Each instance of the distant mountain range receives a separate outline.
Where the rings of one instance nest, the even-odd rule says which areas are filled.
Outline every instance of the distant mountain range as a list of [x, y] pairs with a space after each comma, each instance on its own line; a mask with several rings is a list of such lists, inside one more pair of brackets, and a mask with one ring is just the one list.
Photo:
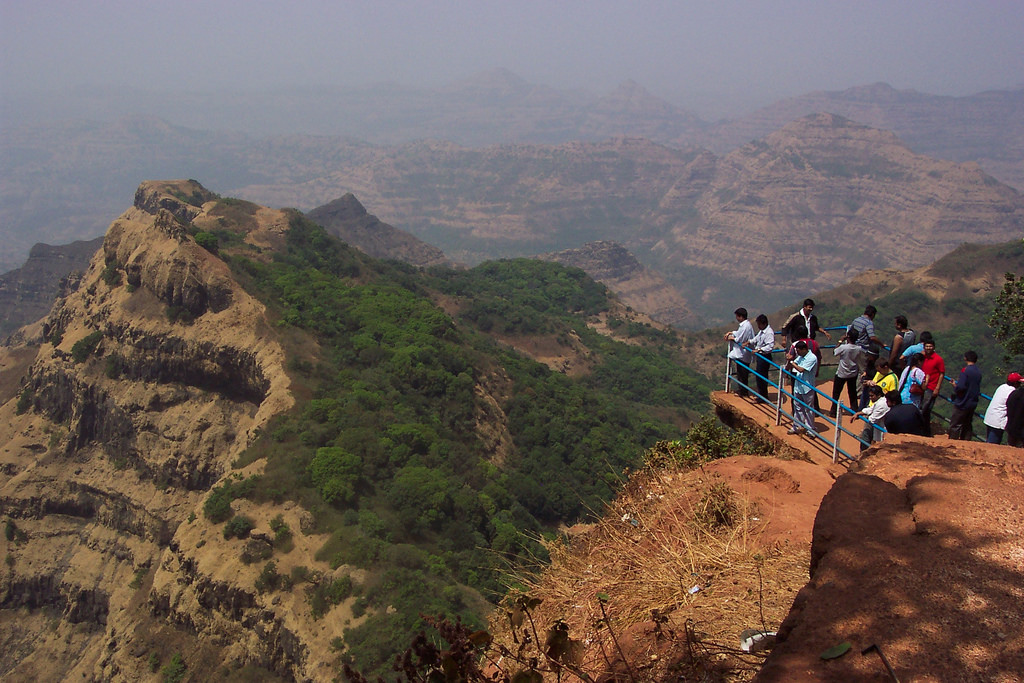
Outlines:
[[961, 162], [974, 161], [997, 179], [1024, 191], [1024, 89], [982, 92], [968, 97], [937, 96], [909, 90], [897, 90], [883, 82], [834, 92], [816, 92], [784, 100], [734, 120], [721, 123], [706, 129], [704, 136], [694, 142], [720, 153], [725, 153], [751, 140], [759, 138], [798, 118], [820, 112], [833, 113], [872, 127], [892, 131], [914, 152], [932, 157]]
[[[963, 242], [999, 242], [1024, 233], [1024, 196], [972, 165], [943, 161], [912, 153], [893, 133], [864, 126], [831, 114], [808, 116], [722, 157], [693, 148], [684, 152], [642, 139], [620, 138], [605, 142], [467, 148], [444, 142], [421, 142], [389, 148], [347, 150], [320, 140], [320, 158], [338, 159], [306, 167], [307, 180], [238, 188], [238, 195], [268, 205], [315, 205], [344, 190], [353, 191], [383, 222], [405, 229], [463, 262], [571, 249], [596, 240], [615, 240], [682, 292], [692, 310], [712, 321], [735, 307], [723, 302], [742, 295], [749, 305], [771, 309], [805, 293], [827, 289], [869, 268], [913, 268], [930, 262]], [[276, 162], [298, 170], [299, 159], [280, 149]]]
[[[65, 113], [114, 122], [72, 122], [4, 128], [0, 135], [0, 224], [6, 236], [0, 248], [0, 271], [20, 266], [32, 244], [94, 237], [140, 180], [155, 177], [192, 177], [226, 195], [308, 210], [351, 192], [382, 220], [444, 250], [448, 258], [463, 261], [573, 249], [600, 239], [617, 241], [687, 294], [693, 308], [713, 316], [706, 304], [728, 292], [735, 275], [722, 279], [722, 265], [735, 260], [718, 247], [760, 235], [769, 239], [740, 270], [740, 280], [766, 292], [766, 307], [799, 291], [831, 286], [870, 266], [921, 265], [964, 240], [1005, 239], [1019, 231], [1019, 197], [995, 179], [1024, 187], [1024, 90], [990, 92], [957, 99], [896, 90], [882, 84], [792, 98], [736, 120], [708, 123], [628, 82], [604, 97], [534, 85], [500, 69], [432, 91], [385, 86], [338, 90], [280, 92], [264, 97], [226, 93], [213, 97], [176, 93], [72, 94], [65, 103], [51, 103], [56, 114], [71, 101], [81, 105]], [[267, 132], [288, 114], [293, 129], [331, 133], [260, 138], [237, 132], [210, 132], [168, 123], [198, 124], [201, 111], [209, 127]], [[3, 103], [6, 121], [24, 121], [35, 105], [16, 100]], [[820, 118], [821, 111], [897, 132], [899, 140], [837, 118]], [[812, 255], [793, 248], [794, 230], [814, 235]], [[981, 166], [934, 165], [920, 153]], [[783, 276], [771, 270], [786, 259], [794, 261]]]

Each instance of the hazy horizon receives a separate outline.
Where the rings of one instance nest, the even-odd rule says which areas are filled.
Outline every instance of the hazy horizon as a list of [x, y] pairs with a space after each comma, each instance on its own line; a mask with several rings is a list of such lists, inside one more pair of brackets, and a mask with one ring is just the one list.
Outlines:
[[1024, 82], [1024, 52], [1018, 35], [1024, 23], [1024, 3], [999, 0], [986, 2], [822, 3], [800, 0], [776, 3], [724, 2], [709, 4], [662, 2], [619, 3], [599, 0], [553, 4], [531, 1], [501, 4], [461, 0], [439, 4], [384, 2], [373, 3], [299, 1], [291, 4], [229, 1], [166, 3], [111, 1], [78, 4], [66, 0], [32, 3], [0, 0], [0, 97], [11, 99], [32, 92], [90, 92], [94, 97], [128, 88], [154, 92], [266, 92], [284, 87], [343, 88], [387, 83], [426, 89], [442, 87], [491, 69], [505, 68], [533, 84], [603, 94], [632, 79], [657, 96], [709, 120], [741, 115], [777, 100], [819, 90], [838, 90], [880, 82], [929, 94], [963, 96], [987, 90], [1019, 88]]

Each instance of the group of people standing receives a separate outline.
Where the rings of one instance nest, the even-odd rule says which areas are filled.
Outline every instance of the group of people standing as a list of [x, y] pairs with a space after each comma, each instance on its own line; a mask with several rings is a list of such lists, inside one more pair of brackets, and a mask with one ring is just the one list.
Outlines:
[[[868, 423], [861, 435], [863, 449], [881, 436], [880, 426], [890, 433], [906, 433], [931, 436], [932, 411], [943, 387], [946, 370], [944, 358], [936, 352], [935, 338], [928, 330], [917, 335], [904, 315], [894, 317], [895, 336], [888, 345], [877, 336], [874, 320], [878, 310], [870, 304], [852, 321], [832, 352], [838, 361], [829, 416], [841, 418], [842, 397], [845, 392], [852, 422], [863, 417]], [[805, 299], [802, 308], [789, 317], [781, 330], [787, 359], [783, 367], [795, 377], [790, 383], [794, 394], [792, 435], [814, 430], [814, 410], [820, 411], [815, 384], [823, 358], [816, 337], [820, 333], [831, 342], [833, 337], [818, 323], [813, 299]], [[776, 334], [764, 313], [756, 317], [756, 332], [744, 307], [733, 311], [739, 327], [724, 336], [730, 343], [729, 357], [735, 362], [739, 396], [749, 396], [749, 375], [752, 364], [756, 372], [756, 401], [766, 402], [771, 355], [776, 346]], [[984, 417], [988, 443], [1001, 443], [1005, 433], [1010, 445], [1024, 447], [1024, 382], [1018, 373], [1010, 373], [1005, 383], [996, 390]], [[972, 422], [981, 394], [982, 376], [976, 352], [969, 350], [963, 354], [964, 367], [952, 383], [952, 413], [947, 433], [950, 439], [970, 440], [973, 435]]]

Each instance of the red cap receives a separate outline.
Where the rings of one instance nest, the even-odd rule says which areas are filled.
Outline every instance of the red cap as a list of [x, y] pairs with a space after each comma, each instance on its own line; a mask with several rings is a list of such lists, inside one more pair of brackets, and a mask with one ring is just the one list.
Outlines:
[[1015, 372], [1011, 372], [1007, 377], [1007, 384], [1015, 384], [1021, 382], [1023, 378], [1019, 373]]

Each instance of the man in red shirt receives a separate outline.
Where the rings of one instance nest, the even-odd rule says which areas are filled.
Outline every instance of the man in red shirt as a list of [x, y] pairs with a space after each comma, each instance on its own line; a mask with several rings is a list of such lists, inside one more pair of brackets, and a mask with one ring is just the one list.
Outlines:
[[941, 383], [945, 373], [945, 366], [942, 357], [935, 352], [935, 342], [928, 342], [923, 345], [924, 360], [920, 367], [927, 377], [927, 383], [922, 397], [921, 410], [928, 436], [932, 436], [931, 425], [931, 413], [936, 400], [939, 395]]

